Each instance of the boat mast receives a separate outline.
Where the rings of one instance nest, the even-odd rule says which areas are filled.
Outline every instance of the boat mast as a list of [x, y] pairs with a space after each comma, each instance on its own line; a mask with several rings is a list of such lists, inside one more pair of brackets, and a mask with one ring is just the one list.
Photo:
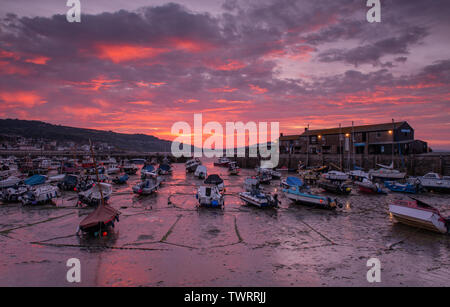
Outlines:
[[99, 175], [96, 161], [92, 145], [91, 139], [89, 139], [91, 155], [93, 160], [94, 167], [96, 172], [96, 176], [99, 189], [99, 190], [101, 197], [101, 205], [104, 205], [104, 199], [101, 184], [99, 179]]

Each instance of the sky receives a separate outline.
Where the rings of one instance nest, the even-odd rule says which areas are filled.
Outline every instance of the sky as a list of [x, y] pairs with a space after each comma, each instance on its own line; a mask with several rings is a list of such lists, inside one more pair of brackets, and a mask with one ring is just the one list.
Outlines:
[[145, 133], [169, 140], [176, 138], [171, 132], [172, 125], [179, 121], [193, 122], [194, 113], [202, 113], [203, 121], [232, 122], [280, 122], [280, 132], [287, 134], [301, 134], [308, 123], [311, 129], [356, 125], [407, 120], [415, 130], [416, 138], [427, 141], [434, 150], [450, 150], [450, 17], [450, 2], [446, 0], [381, 0], [381, 22], [369, 23], [366, 19], [367, 8], [365, 0], [187, 0], [170, 2], [159, 0], [81, 0], [81, 23], [69, 23], [66, 19], [66, 0], [2, 0], [0, 11], [0, 118], [14, 118], [45, 121], [49, 123], [129, 133]]

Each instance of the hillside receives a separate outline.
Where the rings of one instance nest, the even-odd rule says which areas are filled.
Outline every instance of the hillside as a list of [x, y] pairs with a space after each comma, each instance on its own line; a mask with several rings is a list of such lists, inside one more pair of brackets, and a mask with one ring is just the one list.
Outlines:
[[77, 128], [51, 124], [39, 121], [33, 121], [13, 119], [0, 119], [0, 135], [13, 136], [18, 136], [37, 139], [40, 138], [51, 141], [65, 142], [71, 141], [80, 144], [88, 144], [90, 138], [94, 142], [108, 143], [118, 149], [128, 151], [149, 152], [156, 151], [161, 152], [166, 151], [170, 151], [171, 141], [162, 140], [150, 135], [140, 134], [131, 134], [117, 133], [110, 131], [104, 131], [91, 129]]

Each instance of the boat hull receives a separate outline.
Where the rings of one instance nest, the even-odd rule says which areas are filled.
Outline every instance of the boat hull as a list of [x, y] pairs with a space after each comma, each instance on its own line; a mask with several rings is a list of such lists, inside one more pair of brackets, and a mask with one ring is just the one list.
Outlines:
[[391, 204], [389, 207], [389, 211], [397, 221], [407, 225], [420, 228], [429, 230], [435, 232], [444, 233], [448, 233], [448, 229], [445, 223], [442, 219], [437, 213], [430, 210], [414, 208], [395, 204]]
[[293, 202], [312, 206], [328, 209], [336, 209], [336, 204], [335, 202], [331, 202], [325, 199], [326, 198], [318, 197], [313, 195], [303, 194], [304, 193], [297, 194], [286, 192], [285, 191], [285, 196]]

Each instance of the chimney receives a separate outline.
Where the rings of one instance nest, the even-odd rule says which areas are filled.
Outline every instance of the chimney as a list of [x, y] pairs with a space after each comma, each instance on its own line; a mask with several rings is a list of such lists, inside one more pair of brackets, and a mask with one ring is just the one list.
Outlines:
[[280, 133], [280, 137], [284, 136], [283, 135], [283, 133]]

